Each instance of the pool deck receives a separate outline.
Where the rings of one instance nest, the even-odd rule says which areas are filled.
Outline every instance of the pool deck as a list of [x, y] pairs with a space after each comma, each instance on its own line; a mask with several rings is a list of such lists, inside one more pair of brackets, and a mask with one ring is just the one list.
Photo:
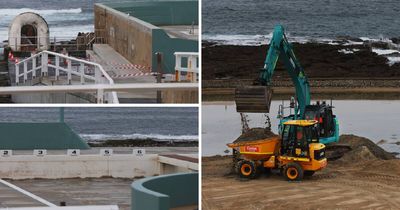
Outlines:
[[[52, 179], [24, 179], [20, 180], [2, 179], [53, 204], [58, 206], [61, 202], [65, 202], [67, 206], [102, 205], [118, 205], [119, 209], [124, 210], [129, 210], [131, 205], [131, 183], [135, 180], [132, 178], [119, 178], [104, 177], [100, 178], [74, 178]], [[42, 207], [46, 205], [6, 185], [0, 183], [0, 209], [5, 208], [28, 207]], [[155, 154], [172, 159], [189, 162], [189, 164], [198, 162], [196, 155], [198, 151], [198, 147], [150, 147], [146, 148], [146, 154]], [[132, 154], [132, 148], [122, 147], [111, 147], [116, 154]], [[93, 148], [89, 150], [82, 150], [80, 154], [97, 154], [101, 148]], [[67, 151], [59, 150], [51, 150], [46, 154], [51, 155], [64, 155]], [[32, 154], [32, 151], [13, 151], [13, 156]], [[186, 206], [175, 209], [179, 210], [189, 210], [198, 209], [198, 206]]]
[[21, 193], [1, 183], [0, 184], [0, 208], [24, 207], [30, 207], [34, 206], [38, 207], [45, 206], [45, 205]]

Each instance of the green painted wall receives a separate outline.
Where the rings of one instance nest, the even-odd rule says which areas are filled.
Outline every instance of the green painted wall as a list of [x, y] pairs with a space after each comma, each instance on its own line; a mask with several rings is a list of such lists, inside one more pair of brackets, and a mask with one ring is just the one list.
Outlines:
[[132, 203], [131, 210], [168, 210], [171, 208], [190, 205], [194, 205], [198, 204], [198, 173], [180, 173], [178, 174], [164, 175], [155, 177], [147, 178], [136, 181], [132, 184]]
[[117, 3], [106, 3], [106, 5], [120, 11], [157, 26], [164, 25], [190, 25], [194, 22], [195, 25], [198, 25], [198, 6], [199, 2], [196, 0], [186, 0], [182, 1], [176, 0], [178, 1], [136, 1]]
[[[174, 1], [168, 0], [170, 1], [143, 1], [139, 2], [135, 1], [119, 3], [106, 3], [105, 5], [156, 26], [177, 25], [192, 25], [193, 23], [198, 26], [198, 6], [199, 2], [196, 0], [178, 0]], [[175, 59], [174, 52], [198, 52], [198, 41], [178, 38], [172, 38], [167, 35], [163, 29], [158, 28], [156, 29], [152, 29], [152, 67], [153, 71], [157, 71], [157, 60], [155, 53], [159, 52], [163, 53], [163, 67], [164, 73], [174, 73], [175, 67]]]
[[198, 42], [193, 40], [189, 40], [176, 38], [171, 38], [166, 34], [164, 30], [160, 29], [153, 29], [152, 32], [153, 45], [152, 46], [153, 55], [152, 60], [153, 71], [157, 71], [157, 57], [154, 55], [158, 52], [163, 53], [163, 67], [164, 73], [174, 73], [175, 69], [175, 57], [174, 52], [198, 52]]
[[67, 124], [63, 123], [0, 123], [0, 149], [24, 150], [41, 149], [55, 150], [62, 149], [88, 149], [90, 148], [83, 139], [72, 130]]

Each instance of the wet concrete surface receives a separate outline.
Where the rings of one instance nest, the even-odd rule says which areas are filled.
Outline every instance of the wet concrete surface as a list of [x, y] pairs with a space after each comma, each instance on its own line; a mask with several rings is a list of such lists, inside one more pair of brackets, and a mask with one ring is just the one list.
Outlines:
[[24, 207], [40, 206], [44, 206], [44, 205], [37, 201], [13, 189], [1, 183], [0, 184], [0, 208]]
[[[86, 205], [118, 205], [121, 210], [126, 210], [130, 209], [130, 205], [131, 195], [130, 186], [134, 179], [97, 178], [93, 179], [79, 179], [75, 178], [73, 179], [66, 179], [48, 180], [42, 179], [20, 180], [6, 180], [17, 186], [26, 190], [58, 206], [63, 200], [67, 206]], [[22, 197], [17, 199], [20, 202], [13, 205], [26, 206], [39, 206], [28, 199], [24, 200]], [[3, 194], [1, 192], [0, 199], [0, 203], [7, 202], [7, 198], [2, 199]]]

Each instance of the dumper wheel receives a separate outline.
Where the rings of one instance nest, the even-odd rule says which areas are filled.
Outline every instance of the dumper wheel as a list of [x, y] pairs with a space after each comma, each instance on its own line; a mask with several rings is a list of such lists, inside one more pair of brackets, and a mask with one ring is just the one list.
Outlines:
[[304, 172], [304, 176], [313, 176], [315, 172], [316, 171], [311, 171], [307, 170], [305, 171]]
[[238, 162], [237, 161], [236, 168], [237, 173], [238, 171], [239, 176], [243, 178], [247, 178], [252, 179], [256, 177], [257, 173], [257, 167], [254, 161], [242, 160]]
[[292, 181], [299, 181], [303, 179], [304, 173], [303, 169], [302, 168], [299, 164], [292, 162], [294, 163], [288, 163], [284, 168], [284, 176], [285, 176], [287, 180]]

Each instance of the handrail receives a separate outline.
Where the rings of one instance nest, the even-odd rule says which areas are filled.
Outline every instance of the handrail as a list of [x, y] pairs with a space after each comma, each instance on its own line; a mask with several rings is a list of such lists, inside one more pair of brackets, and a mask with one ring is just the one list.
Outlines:
[[96, 63], [80, 59], [72, 57], [67, 56], [62, 54], [49, 51], [46, 50], [41, 52], [42, 53], [47, 53], [53, 55], [59, 56], [59, 57], [74, 61], [91, 65], [98, 67], [99, 69], [105, 77], [109, 82], [110, 84], [114, 84], [114, 82], [113, 80], [103, 68], [101, 65]]
[[[98, 70], [104, 77], [107, 80], [108, 84], [114, 84], [113, 80], [103, 68], [100, 64], [72, 57], [62, 54], [45, 50], [44, 50], [30, 57], [16, 63], [15, 62], [16, 70], [15, 75], [16, 79], [16, 83], [18, 83], [19, 79], [23, 74], [25, 81], [28, 73], [33, 72], [31, 73], [36, 72], [36, 71], [38, 67], [40, 68], [40, 66], [37, 67], [36, 66], [32, 67], [32, 70], [27, 71], [27, 62], [43, 55], [45, 55], [47, 61], [48, 55], [53, 55], [59, 58], [63, 58], [69, 61], [69, 68], [71, 67], [70, 65], [72, 61], [79, 62], [77, 63], [84, 64], [94, 66], [96, 71]], [[71, 75], [71, 74], [75, 74], [75, 71], [74, 73], [69, 69], [65, 69], [61, 67], [59, 67], [57, 63], [57, 66], [55, 66], [57, 72], [58, 71], [60, 70], [68, 72], [69, 76], [68, 74], [69, 80]], [[118, 97], [116, 93], [117, 92], [111, 92], [111, 99], [112, 103], [118, 103]], [[19, 65], [23, 63], [24, 65], [24, 73], [20, 74], [19, 73]], [[80, 72], [82, 78], [83, 77], [88, 78], [84, 73], [85, 72]], [[54, 68], [54, 65], [44, 64], [49, 66], [50, 67]], [[95, 78], [95, 82], [100, 82], [96, 77]], [[35, 64], [33, 65], [36, 65], [36, 61], [34, 62]], [[32, 75], [32, 76], [36, 75], [36, 73]], [[43, 61], [43, 56], [42, 58], [42, 63]], [[42, 65], [43, 67], [43, 62]], [[57, 75], [58, 77], [58, 72]]]
[[199, 86], [195, 83], [127, 83], [123, 84], [104, 84], [82, 85], [69, 85], [39, 86], [16, 86], [0, 87], [0, 95], [6, 95], [16, 93], [31, 93], [46, 92], [50, 93], [61, 92], [88, 92], [100, 90], [107, 91], [128, 91], [151, 90], [198, 90]]
[[[105, 91], [107, 91], [115, 93], [115, 91], [127, 91], [150, 90], [198, 90], [199, 87], [197, 83], [137, 83], [133, 84], [105, 84], [83, 85], [70, 85], [38, 86], [20, 86], [0, 87], [0, 95], [18, 94], [25, 93], [46, 93], [75, 92], [90, 92], [97, 91], [97, 103], [104, 103], [103, 98], [105, 94]], [[110, 103], [119, 103], [118, 98], [116, 98], [117, 100], [110, 101]]]
[[[182, 76], [181, 74], [182, 72], [186, 72], [186, 77], [185, 79], [191, 82], [197, 82], [197, 79], [199, 71], [198, 63], [197, 61], [199, 54], [198, 52], [176, 52], [174, 53], [175, 57], [175, 81], [180, 81], [182, 80]], [[187, 58], [187, 67], [182, 67], [182, 64], [183, 58]]]

